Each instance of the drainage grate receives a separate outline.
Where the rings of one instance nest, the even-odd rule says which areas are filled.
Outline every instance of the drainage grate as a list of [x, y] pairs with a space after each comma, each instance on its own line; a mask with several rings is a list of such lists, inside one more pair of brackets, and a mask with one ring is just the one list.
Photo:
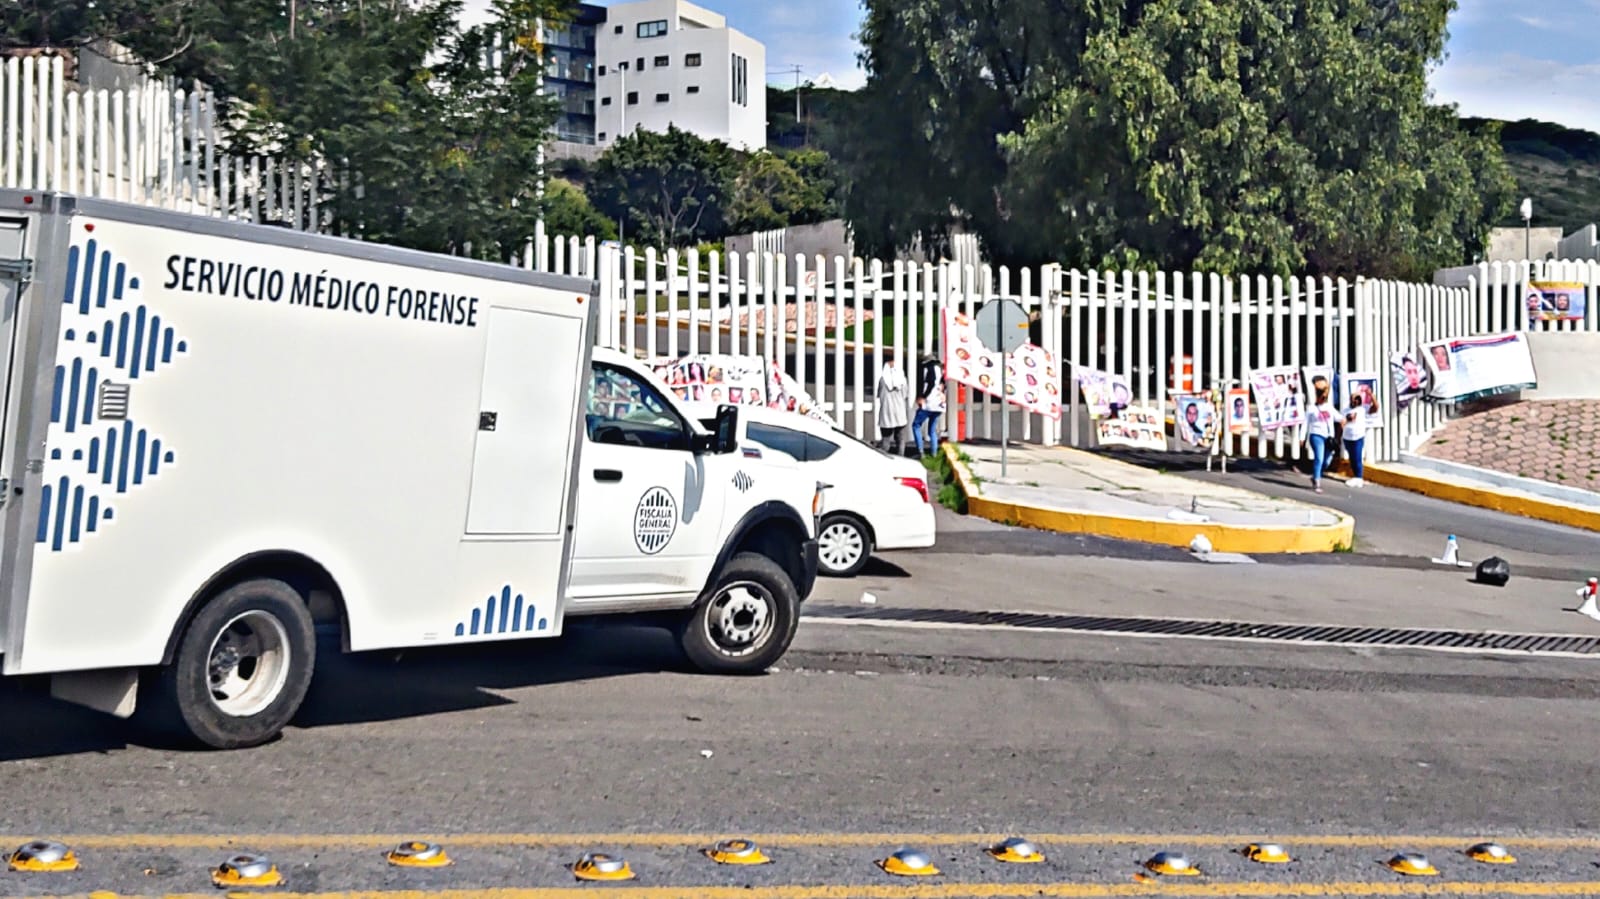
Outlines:
[[864, 607], [807, 603], [804, 616], [811, 618], [1043, 629], [1087, 633], [1197, 637], [1362, 646], [1444, 648], [1516, 652], [1600, 655], [1600, 636], [1457, 631], [1428, 629], [1279, 624], [1181, 619], [1116, 617], [943, 609]]

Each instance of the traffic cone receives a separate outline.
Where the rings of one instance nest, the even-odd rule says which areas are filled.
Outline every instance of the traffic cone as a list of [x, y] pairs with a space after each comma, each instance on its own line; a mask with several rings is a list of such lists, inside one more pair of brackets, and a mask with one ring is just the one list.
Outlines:
[[1577, 612], [1593, 619], [1600, 620], [1600, 606], [1597, 606], [1597, 594], [1600, 594], [1600, 579], [1591, 577], [1584, 587], [1579, 588], [1576, 592], [1583, 600]]
[[1442, 557], [1432, 559], [1434, 563], [1459, 567], [1461, 564], [1459, 557], [1459, 546], [1455, 535], [1448, 535]]

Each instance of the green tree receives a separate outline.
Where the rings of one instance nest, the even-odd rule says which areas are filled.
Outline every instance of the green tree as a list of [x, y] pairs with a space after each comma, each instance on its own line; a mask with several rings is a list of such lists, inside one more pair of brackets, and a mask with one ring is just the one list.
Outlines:
[[1234, 0], [1114, 0], [1084, 5], [1034, 0], [869, 0], [862, 36], [869, 81], [863, 101], [869, 110], [850, 139], [847, 215], [864, 245], [903, 245], [917, 235], [937, 234], [956, 210], [1000, 261], [1200, 268], [1225, 272], [1421, 275], [1435, 266], [1459, 263], [1481, 246], [1508, 197], [1505, 165], [1493, 140], [1460, 127], [1453, 110], [1429, 106], [1426, 67], [1442, 56], [1445, 22], [1455, 0]]
[[571, 182], [560, 178], [551, 178], [546, 184], [544, 200], [545, 207], [545, 224], [547, 233], [553, 235], [587, 237], [591, 236], [604, 240], [611, 240], [617, 237], [616, 223], [594, 208], [586, 194]]
[[783, 155], [763, 151], [747, 155], [735, 182], [729, 220], [732, 233], [744, 233], [823, 221], [832, 214], [830, 164], [826, 156], [818, 151], [804, 151]]
[[638, 130], [616, 141], [602, 156], [593, 169], [590, 195], [604, 215], [628, 222], [630, 237], [638, 236], [662, 246], [684, 246], [706, 238], [721, 237], [727, 220], [739, 166], [733, 150], [720, 141], [709, 141], [671, 125], [665, 134]]
[[[543, 52], [537, 31], [538, 20], [560, 18], [567, 5], [559, 0], [494, 0], [490, 24], [461, 32], [457, 26], [461, 0], [189, 0], [164, 3], [71, 1], [83, 8], [70, 16], [6, 20], [7, 40], [18, 42], [45, 30], [60, 44], [115, 36], [172, 75], [197, 78], [215, 92], [231, 129], [227, 137], [232, 152], [268, 156], [283, 164], [321, 168], [327, 176], [306, 187], [337, 230], [375, 241], [490, 258], [510, 258], [533, 233], [539, 210], [540, 150], [556, 117], [554, 101], [540, 95]], [[154, 21], [167, 29], [133, 26]]]

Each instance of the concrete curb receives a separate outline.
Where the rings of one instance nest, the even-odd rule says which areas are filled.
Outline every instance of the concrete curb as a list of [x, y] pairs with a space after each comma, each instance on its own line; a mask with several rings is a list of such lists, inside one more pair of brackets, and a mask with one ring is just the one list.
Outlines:
[[1339, 511], [1322, 507], [1316, 507], [1339, 518], [1337, 525], [1277, 527], [1178, 522], [1165, 519], [1118, 516], [1044, 508], [983, 498], [954, 443], [946, 442], [940, 447], [955, 476], [957, 487], [966, 498], [968, 513], [993, 521], [1065, 533], [1082, 533], [1163, 545], [1187, 547], [1197, 534], [1206, 536], [1216, 552], [1255, 554], [1297, 554], [1335, 552], [1353, 546], [1354, 518]]
[[1600, 493], [1519, 476], [1476, 466], [1434, 458], [1415, 453], [1401, 452], [1399, 463], [1463, 481], [1480, 482], [1491, 487], [1510, 490], [1557, 502], [1600, 511]]
[[1364, 472], [1366, 480], [1376, 484], [1404, 490], [1446, 501], [1600, 533], [1600, 510], [1493, 487], [1485, 483], [1442, 475], [1427, 477], [1386, 467], [1380, 464], [1366, 463]]

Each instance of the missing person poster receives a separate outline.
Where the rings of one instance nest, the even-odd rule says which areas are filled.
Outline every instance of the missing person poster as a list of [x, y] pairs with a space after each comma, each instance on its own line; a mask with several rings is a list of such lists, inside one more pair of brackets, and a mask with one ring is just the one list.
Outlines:
[[1249, 392], [1247, 388], [1231, 388], [1227, 391], [1225, 403], [1228, 432], [1236, 436], [1242, 436], [1250, 434], [1253, 430], [1250, 417], [1249, 404]]
[[1429, 385], [1428, 373], [1417, 352], [1394, 352], [1390, 358], [1390, 375], [1394, 387], [1396, 411], [1404, 411], [1416, 399], [1425, 395]]
[[1581, 282], [1544, 282], [1534, 281], [1529, 283], [1526, 299], [1529, 321], [1549, 321], [1582, 320], [1585, 316], [1587, 286]]
[[1195, 447], [1210, 447], [1214, 433], [1216, 411], [1208, 395], [1180, 395], [1175, 397], [1175, 402], [1177, 415], [1176, 429], [1182, 443]]
[[1305, 422], [1303, 402], [1300, 392], [1300, 372], [1293, 365], [1287, 365], [1254, 370], [1249, 375], [1249, 384], [1255, 396], [1261, 431], [1268, 432], [1299, 425]]
[[1014, 352], [1004, 356], [984, 348], [972, 319], [952, 308], [944, 310], [944, 345], [948, 348], [944, 369], [948, 378], [996, 397], [1001, 396], [1001, 364], [1005, 365], [1005, 399], [1031, 412], [1056, 419], [1061, 417], [1060, 379], [1052, 354], [1037, 345], [1026, 344]]
[[1451, 339], [1424, 344], [1422, 348], [1431, 383], [1428, 395], [1435, 400], [1458, 402], [1536, 387], [1537, 380], [1528, 343], [1520, 331], [1494, 335]]
[[1092, 418], [1108, 417], [1131, 403], [1132, 395], [1126, 377], [1080, 366], [1074, 366], [1073, 376], [1083, 394], [1084, 401]]
[[1098, 442], [1099, 446], [1123, 446], [1131, 448], [1165, 451], [1167, 447], [1164, 418], [1158, 410], [1145, 406], [1128, 406], [1122, 410], [1120, 417], [1100, 419], [1096, 424]]
[[793, 412], [824, 421], [830, 420], [797, 382], [782, 371], [780, 366], [756, 356], [723, 354], [696, 354], [675, 358], [658, 358], [651, 361], [650, 367], [681, 400], [701, 403], [764, 406]]

